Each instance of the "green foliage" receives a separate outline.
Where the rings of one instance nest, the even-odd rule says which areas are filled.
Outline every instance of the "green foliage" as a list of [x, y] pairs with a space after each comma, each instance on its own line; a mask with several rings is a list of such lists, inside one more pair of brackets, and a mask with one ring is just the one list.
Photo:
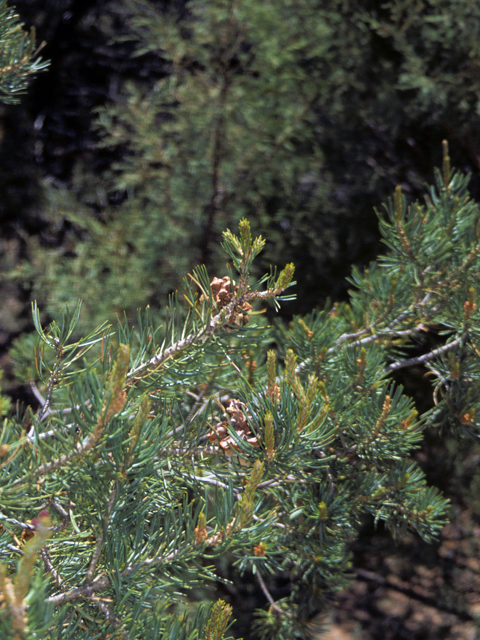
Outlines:
[[[254, 237], [247, 219], [240, 219], [238, 236], [226, 230], [222, 246], [231, 262], [221, 271], [215, 241], [223, 211], [232, 204], [232, 217], [261, 208], [274, 192], [294, 193], [304, 166], [293, 161], [308, 140], [301, 127], [311, 124], [303, 110], [289, 145], [285, 142], [287, 99], [296, 89], [308, 92], [316, 61], [326, 54], [327, 11], [322, 32], [308, 3], [282, 3], [282, 17], [292, 26], [292, 41], [272, 29], [271, 6], [218, 2], [214, 6], [192, 1], [185, 25], [167, 29], [149, 4], [133, 3], [147, 15], [132, 21], [148, 48], [155, 29], [162, 29], [165, 54], [175, 72], [159, 83], [155, 117], [148, 113], [149, 101], [137, 103], [138, 87], [128, 93], [127, 109], [103, 124], [127, 133], [129, 108], [136, 105], [137, 125], [153, 126], [159, 113], [165, 136], [156, 148], [165, 153], [138, 182], [135, 172], [152, 129], [131, 156], [127, 154], [117, 176], [146, 206], [138, 210], [134, 198], [108, 219], [75, 220], [87, 237], [66, 269], [65, 288], [84, 281], [92, 317], [96, 312], [96, 300], [87, 293], [96, 276], [112, 274], [112, 256], [95, 258], [105, 228], [118, 230], [117, 249], [124, 250], [126, 221], [136, 211], [137, 228], [124, 254], [113, 277], [118, 279], [125, 265], [125, 288], [142, 293], [154, 284], [150, 273], [135, 281], [132, 271], [152, 264], [158, 250], [168, 250], [164, 235], [152, 233], [152, 224], [163, 224], [180, 248], [186, 205], [200, 193], [207, 220], [204, 262], [216, 265], [213, 279], [204, 264], [192, 270], [183, 287], [183, 298], [173, 294], [160, 321], [149, 308], [114, 329], [106, 322], [78, 339], [81, 304], [69, 306], [45, 328], [36, 302], [32, 308], [37, 338], [29, 354], [25, 340], [15, 346], [18, 371], [33, 389], [41, 407], [5, 417], [0, 433], [0, 636], [6, 639], [40, 638], [223, 639], [233, 610], [220, 599], [187, 616], [184, 603], [201, 584], [213, 602], [217, 576], [214, 560], [228, 556], [241, 574], [253, 574], [270, 605], [257, 614], [254, 629], [260, 639], [308, 638], [310, 619], [328, 606], [335, 592], [351, 580], [348, 549], [366, 516], [400, 536], [408, 529], [431, 542], [445, 522], [448, 503], [409, 456], [420, 446], [424, 427], [439, 427], [451, 438], [478, 438], [480, 355], [477, 306], [480, 259], [480, 212], [468, 193], [468, 178], [452, 170], [446, 142], [442, 169], [423, 202], [408, 206], [400, 186], [380, 216], [380, 230], [388, 251], [363, 272], [353, 269], [350, 301], [294, 319], [290, 325], [269, 326], [263, 313], [266, 302], [278, 306], [293, 283], [294, 264], [256, 279], [254, 259], [279, 236]], [[434, 408], [421, 415], [390, 375], [401, 368], [424, 365], [433, 380]], [[258, 92], [262, 110], [247, 102], [238, 115], [229, 99], [245, 82]], [[170, 218], [166, 200], [157, 211], [147, 191], [153, 184], [163, 199], [168, 183], [179, 200]], [[290, 575], [290, 594], [276, 602], [271, 594], [271, 579], [279, 573]], [[266, 167], [276, 154], [298, 174], [290, 183], [288, 171], [274, 179]], [[395, 2], [381, 8], [407, 37], [410, 28]], [[241, 154], [222, 146], [228, 114], [233, 114], [231, 135]], [[255, 127], [255, 119], [268, 105], [278, 126]], [[194, 133], [211, 102], [215, 106], [204, 135]], [[305, 16], [312, 42], [297, 40]], [[57, 261], [46, 274], [54, 286], [60, 274]], [[118, 293], [110, 281], [104, 308]], [[277, 87], [272, 73], [291, 71]], [[203, 192], [207, 175], [216, 176], [217, 182]], [[241, 164], [251, 151], [252, 174]], [[301, 88], [294, 72], [306, 67]], [[188, 130], [193, 154], [184, 154]], [[232, 181], [244, 171], [245, 184]], [[176, 96], [175, 110], [166, 97]], [[37, 259], [49, 264], [39, 249]]]
[[[438, 131], [470, 149], [478, 129], [479, 63], [476, 29], [480, 9], [469, 0], [450, 2], [393, 2], [373, 3], [339, 0], [318, 3], [306, 0], [189, 2], [182, 16], [162, 10], [145, 0], [133, 0], [109, 9], [130, 32], [122, 37], [136, 42], [138, 57], [152, 56], [160, 70], [155, 81], [134, 80], [121, 84], [113, 102], [98, 111], [99, 150], [117, 158], [104, 172], [94, 176], [87, 166], [77, 166], [70, 191], [47, 187], [45, 211], [53, 237], [70, 221], [60, 244], [48, 250], [31, 241], [31, 258], [35, 274], [17, 273], [31, 282], [34, 296], [51, 316], [64, 302], [73, 307], [79, 295], [84, 299], [84, 330], [122, 310], [132, 322], [138, 307], [150, 304], [155, 310], [195, 264], [205, 264], [212, 273], [224, 269], [220, 249], [221, 231], [247, 215], [255, 232], [264, 234], [268, 241], [256, 275], [273, 265], [292, 260], [304, 275], [298, 287], [302, 309], [316, 306], [320, 297], [341, 289], [347, 263], [365, 259], [365, 246], [375, 242], [376, 222], [370, 210], [396, 183], [418, 192], [431, 165], [424, 160], [429, 151], [417, 141]], [[124, 194], [125, 202], [114, 208], [107, 205], [109, 194]], [[106, 18], [103, 26], [110, 37], [116, 33]]]
[[[92, 216], [87, 207], [79, 205], [72, 196], [49, 190], [50, 222], [57, 229], [66, 218], [73, 224], [74, 233], [62, 246], [48, 249], [43, 248], [37, 238], [30, 238], [31, 261], [23, 263], [11, 273], [11, 279], [30, 283], [33, 299], [46, 300], [42, 311], [52, 317], [64, 304], [73, 309], [80, 297], [83, 302], [83, 315], [80, 321], [80, 329], [85, 331], [106, 319], [112, 319], [126, 311], [130, 318], [135, 317], [136, 309], [145, 305], [149, 299], [156, 308], [163, 303], [169, 289], [163, 286], [164, 279], [169, 285], [172, 281], [162, 267], [161, 254], [157, 253], [154, 238], [149, 238], [145, 230], [152, 231], [151, 222], [139, 211], [113, 210], [105, 214], [102, 221]], [[160, 304], [157, 288], [162, 290], [164, 297]]]
[[[0, 393], [0, 418], [2, 418], [6, 415], [7, 415], [11, 407], [10, 397], [5, 396]], [[3, 376], [3, 373], [0, 369], [0, 387], [1, 389], [1, 385]]]
[[414, 95], [409, 106], [409, 114], [412, 119], [420, 117], [427, 119], [432, 123], [442, 123], [447, 113], [452, 119], [451, 125], [465, 133], [479, 115], [478, 98], [480, 91], [478, 72], [480, 61], [477, 26], [480, 15], [480, 8], [477, 4], [462, 0], [431, 2], [383, 2], [384, 19], [373, 18], [370, 25], [380, 37], [390, 40], [393, 50], [401, 56], [401, 63], [398, 67], [398, 87], [401, 92], [411, 91]]
[[[22, 627], [32, 634], [41, 628], [51, 638], [127, 637], [132, 638], [223, 637], [231, 610], [220, 602], [193, 620], [171, 607], [201, 583], [213, 593], [216, 571], [212, 561], [228, 553], [240, 574], [253, 574], [269, 600], [269, 610], [258, 613], [254, 628], [259, 638], [307, 638], [309, 622], [351, 578], [348, 549], [366, 515], [387, 526], [396, 537], [409, 529], [431, 542], [445, 523], [448, 502], [435, 488], [427, 486], [424, 474], [409, 455], [420, 446], [423, 427], [439, 425], [452, 436], [478, 437], [480, 370], [476, 303], [480, 262], [480, 209], [468, 198], [467, 178], [451, 170], [445, 142], [443, 168], [422, 204], [407, 205], [399, 188], [380, 216], [381, 231], [389, 251], [363, 273], [354, 269], [350, 301], [276, 327], [268, 326], [251, 305], [281, 300], [294, 275], [292, 266], [254, 282], [250, 275], [252, 261], [265, 242], [253, 238], [247, 220], [241, 220], [238, 236], [226, 230], [223, 245], [239, 274], [210, 279], [204, 267], [197, 268], [186, 281], [183, 302], [172, 296], [167, 322], [158, 326], [149, 310], [139, 316], [136, 325], [121, 324], [115, 332], [104, 325], [80, 341], [73, 339], [80, 308], [43, 329], [37, 307], [33, 313], [39, 339], [34, 386], [43, 403], [39, 410], [9, 420], [1, 432], [1, 517], [0, 554], [13, 568], [22, 533], [36, 527], [32, 518], [47, 506], [51, 518], [50, 537], [43, 544], [35, 581], [23, 579], [25, 600], [4, 598], [1, 610], [2, 637], [15, 638], [16, 608], [24, 612]], [[435, 408], [421, 416], [389, 375], [397, 369], [423, 363], [434, 379]], [[270, 592], [270, 578], [279, 572], [290, 572], [290, 595], [275, 603]], [[441, 345], [409, 358], [411, 349], [433, 330], [443, 336]], [[43, 358], [42, 343], [54, 357]]]
[[30, 77], [34, 74], [46, 69], [48, 62], [42, 61], [38, 54], [39, 50], [35, 46], [35, 34], [34, 30], [29, 34], [23, 31], [23, 26], [14, 10], [8, 8], [6, 0], [0, 0], [0, 100], [7, 104], [18, 103], [20, 95], [25, 92]]

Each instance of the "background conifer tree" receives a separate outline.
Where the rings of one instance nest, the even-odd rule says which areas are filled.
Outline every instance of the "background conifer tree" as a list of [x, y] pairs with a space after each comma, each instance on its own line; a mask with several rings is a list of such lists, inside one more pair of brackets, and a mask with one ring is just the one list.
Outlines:
[[[53, 143], [75, 110], [98, 102], [99, 87], [69, 87], [69, 100], [58, 114], [43, 104], [35, 114], [36, 161], [47, 177], [47, 202], [34, 203], [42, 232], [30, 241], [29, 261], [16, 271], [16, 276], [47, 311], [55, 313], [61, 304], [84, 297], [83, 320], [89, 327], [118, 311], [134, 319], [137, 307], [149, 303], [153, 307], [180, 284], [182, 275], [197, 262], [216, 264], [221, 255], [216, 249], [223, 227], [236, 225], [242, 215], [248, 215], [254, 228], [270, 238], [258, 271], [289, 257], [303, 274], [298, 303], [307, 311], [327, 296], [345, 295], [344, 280], [351, 263], [365, 262], [378, 252], [376, 222], [370, 211], [398, 184], [411, 196], [419, 196], [425, 179], [431, 180], [432, 155], [439, 162], [439, 140], [448, 136], [461, 167], [477, 169], [478, 54], [475, 27], [480, 16], [478, 7], [468, 1], [406, 4], [400, 1], [369, 4], [339, 0], [318, 3], [277, 0], [264, 6], [249, 0], [215, 2], [159, 2], [99, 3], [76, 27], [82, 34], [83, 68], [98, 58], [102, 69], [115, 62], [102, 90], [104, 106], [97, 113], [98, 145], [91, 130], [86, 141], [78, 131], [67, 131], [68, 143]], [[36, 21], [41, 25], [59, 23], [55, 7]], [[50, 82], [61, 86], [70, 74], [65, 71]], [[73, 172], [57, 166], [66, 153]], [[131, 49], [136, 47], [137, 57], [129, 59]], [[76, 64], [72, 54], [64, 64]], [[475, 176], [471, 187], [478, 192]]]

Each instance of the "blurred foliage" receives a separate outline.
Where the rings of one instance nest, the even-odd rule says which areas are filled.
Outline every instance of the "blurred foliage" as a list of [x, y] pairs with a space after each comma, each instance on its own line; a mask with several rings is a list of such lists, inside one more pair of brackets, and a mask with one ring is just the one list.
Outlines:
[[[2, 418], [8, 413], [11, 408], [11, 403], [10, 399], [6, 396], [5, 396], [0, 393], [0, 418]], [[2, 383], [3, 373], [0, 369], [0, 388], [1, 390]]]
[[[337, 298], [345, 293], [344, 279], [350, 263], [368, 260], [378, 247], [378, 231], [372, 208], [397, 183], [414, 196], [430, 172], [432, 154], [438, 159], [440, 136], [450, 138], [453, 157], [461, 151], [463, 168], [477, 168], [479, 81], [479, 53], [477, 31], [480, 9], [469, 1], [445, 2], [396, 1], [379, 3], [332, 0], [321, 2], [282, 0], [258, 4], [251, 0], [177, 3], [132, 1], [121, 3], [91, 3], [76, 20], [78, 36], [95, 40], [102, 70], [106, 70], [101, 38], [111, 47], [109, 83], [86, 149], [80, 149], [70, 174], [64, 182], [48, 176], [41, 212], [42, 233], [28, 244], [28, 259], [36, 268], [17, 273], [32, 297], [41, 300], [50, 315], [65, 301], [73, 305], [81, 288], [87, 310], [83, 320], [91, 325], [120, 308], [131, 318], [140, 304], [163, 305], [167, 293], [179, 288], [181, 276], [200, 261], [214, 272], [222, 266], [217, 248], [220, 230], [247, 214], [255, 230], [264, 232], [270, 240], [258, 270], [292, 259], [302, 275], [299, 310], [311, 309], [329, 295]], [[37, 159], [48, 168], [48, 137], [53, 124], [44, 121], [38, 132], [42, 152]], [[77, 3], [71, 3], [69, 24]]]

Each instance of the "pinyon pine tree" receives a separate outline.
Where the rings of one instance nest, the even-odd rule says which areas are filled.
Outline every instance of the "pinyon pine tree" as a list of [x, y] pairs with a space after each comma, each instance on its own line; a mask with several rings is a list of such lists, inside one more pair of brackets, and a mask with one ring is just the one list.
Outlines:
[[[67, 308], [45, 329], [36, 304], [32, 310], [38, 338], [31, 355], [17, 350], [17, 374], [28, 380], [40, 406], [11, 414], [6, 400], [0, 397], [0, 637], [7, 639], [46, 638], [224, 639], [234, 609], [213, 596], [218, 575], [215, 560], [228, 556], [242, 574], [253, 574], [269, 603], [268, 610], [258, 611], [252, 634], [261, 639], [308, 638], [312, 616], [324, 610], [335, 592], [350, 580], [348, 547], [366, 513], [385, 524], [395, 536], [410, 528], [428, 541], [434, 538], [445, 521], [447, 501], [432, 487], [409, 456], [420, 443], [425, 426], [437, 426], [452, 435], [478, 437], [479, 391], [478, 271], [480, 266], [480, 216], [478, 206], [468, 198], [468, 178], [452, 171], [445, 142], [443, 167], [424, 202], [407, 207], [400, 187], [380, 218], [380, 228], [389, 251], [362, 274], [354, 269], [350, 304], [340, 304], [294, 320], [290, 327], [268, 326], [262, 313], [267, 303], [279, 304], [293, 279], [293, 264], [255, 281], [251, 275], [252, 264], [266, 242], [252, 237], [248, 221], [241, 219], [238, 236], [226, 230], [222, 244], [231, 262], [213, 278], [202, 265], [186, 278], [183, 298], [171, 297], [163, 325], [146, 309], [134, 326], [126, 322], [114, 329], [105, 323], [81, 339], [75, 337], [81, 304], [70, 314]], [[420, 416], [389, 374], [420, 363], [434, 380], [434, 408]], [[289, 596], [275, 602], [271, 584], [280, 571], [291, 576]], [[187, 615], [199, 584], [211, 600]], [[421, 345], [425, 353], [414, 357], [411, 347]], [[436, 336], [438, 344], [430, 349], [429, 333]], [[27, 68], [13, 69], [20, 79]]]
[[[407, 207], [400, 187], [378, 218], [388, 252], [362, 273], [353, 270], [351, 300], [294, 320], [289, 327], [267, 325], [262, 313], [267, 303], [279, 304], [293, 279], [293, 264], [255, 281], [250, 276], [253, 261], [265, 245], [261, 237], [253, 238], [247, 220], [241, 220], [238, 235], [225, 231], [222, 245], [230, 260], [224, 272], [208, 275], [205, 267], [198, 267], [186, 278], [183, 296], [170, 298], [167, 322], [157, 325], [149, 309], [139, 314], [135, 327], [123, 322], [115, 330], [105, 324], [79, 340], [73, 337], [81, 306], [43, 328], [36, 304], [33, 310], [38, 342], [24, 369], [40, 405], [5, 419], [0, 436], [0, 541], [1, 573], [0, 634], [2, 638], [55, 638], [223, 639], [235, 609], [214, 596], [218, 575], [215, 560], [227, 556], [241, 575], [253, 574], [270, 605], [256, 613], [252, 636], [273, 639], [309, 638], [311, 617], [325, 610], [334, 594], [350, 580], [348, 548], [367, 513], [399, 536], [408, 529], [430, 542], [445, 524], [448, 501], [425, 481], [424, 474], [409, 455], [421, 445], [423, 428], [433, 425], [455, 435], [478, 438], [480, 352], [477, 305], [480, 244], [480, 212], [467, 191], [468, 178], [452, 170], [444, 142], [444, 163], [424, 201]], [[420, 416], [390, 373], [421, 363], [433, 379], [435, 407]], [[279, 601], [272, 598], [272, 582], [279, 572], [290, 575], [290, 593]], [[197, 585], [212, 595], [188, 617]], [[413, 356], [411, 347], [421, 345], [425, 353]], [[434, 349], [426, 338], [433, 333], [438, 339]]]

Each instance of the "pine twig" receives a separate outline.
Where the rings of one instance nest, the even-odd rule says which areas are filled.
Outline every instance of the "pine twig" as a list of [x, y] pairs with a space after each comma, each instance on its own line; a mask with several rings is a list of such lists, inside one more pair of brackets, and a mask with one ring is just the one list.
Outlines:
[[447, 352], [459, 345], [463, 340], [463, 336], [462, 336], [453, 341], [421, 356], [402, 361], [398, 361], [387, 366], [384, 370], [387, 372], [395, 371], [405, 367], [418, 365], [422, 365], [439, 355]]
[[141, 364], [128, 372], [127, 379], [132, 378], [148, 367], [155, 369], [159, 367], [169, 359], [175, 356], [190, 346], [203, 343], [209, 340], [214, 333], [225, 323], [225, 318], [229, 318], [236, 308], [241, 307], [242, 304], [260, 299], [267, 299], [279, 296], [284, 290], [268, 289], [270, 290], [259, 292], [245, 292], [233, 298], [231, 302], [224, 307], [214, 316], [210, 320], [209, 326], [188, 335], [165, 349], [161, 349], [160, 352], [148, 361]]
[[[91, 598], [94, 593], [110, 587], [112, 583], [108, 575], [101, 574], [91, 582], [86, 584], [78, 588], [73, 588], [67, 592], [51, 596], [45, 600], [47, 603], [57, 605], [67, 602], [71, 602], [86, 597]], [[152, 558], [133, 564], [128, 565], [120, 574], [122, 578], [126, 578], [132, 573], [144, 568], [153, 568], [164, 563], [170, 562], [177, 558], [180, 553], [178, 549], [168, 554]]]
[[50, 554], [46, 545], [40, 550], [40, 554], [44, 562], [46, 572], [50, 572], [58, 587], [61, 591], [65, 591], [65, 587], [62, 579], [60, 575], [54, 566]]
[[[256, 574], [255, 574], [259, 585], [262, 591], [270, 604], [271, 608], [274, 610], [277, 615], [281, 616], [285, 616], [289, 618], [293, 618], [293, 615], [279, 607], [275, 602], [268, 589], [260, 573], [257, 568]], [[250, 563], [253, 566], [252, 560]]]

